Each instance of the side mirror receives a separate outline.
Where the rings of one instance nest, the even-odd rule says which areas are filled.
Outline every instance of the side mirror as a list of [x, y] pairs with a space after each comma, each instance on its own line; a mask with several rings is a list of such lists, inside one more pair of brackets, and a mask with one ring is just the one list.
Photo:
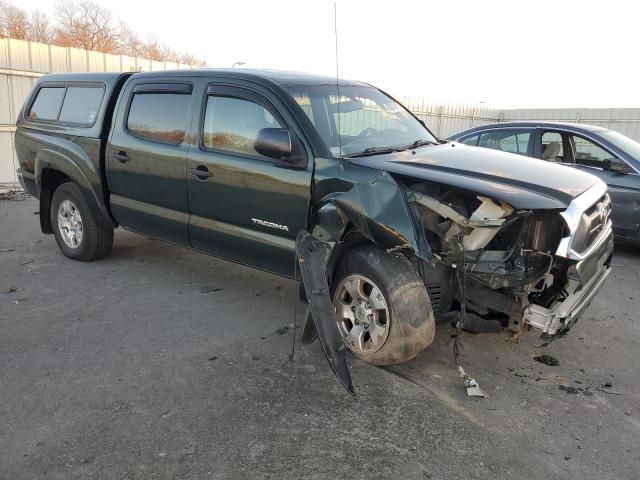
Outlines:
[[618, 159], [610, 159], [605, 161], [603, 166], [603, 170], [619, 173], [629, 173], [629, 168], [625, 162]]
[[290, 133], [287, 129], [279, 128], [263, 128], [258, 133], [257, 139], [254, 144], [254, 149], [262, 155], [276, 159], [288, 159], [292, 154], [292, 141]]

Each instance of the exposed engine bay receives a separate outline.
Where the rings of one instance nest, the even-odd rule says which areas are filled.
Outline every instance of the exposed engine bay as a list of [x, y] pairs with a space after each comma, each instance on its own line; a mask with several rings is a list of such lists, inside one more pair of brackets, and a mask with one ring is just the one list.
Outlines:
[[[434, 184], [419, 183], [407, 185], [409, 199], [418, 215], [433, 256], [433, 265], [441, 267], [443, 282], [450, 287], [440, 286], [439, 292], [449, 291], [449, 296], [440, 294], [438, 309], [440, 314], [458, 308], [463, 301], [469, 318], [466, 328], [482, 332], [504, 327], [518, 333], [526, 326], [540, 328], [546, 335], [554, 335], [569, 327], [566, 316], [556, 315], [554, 310], [587, 286], [592, 278], [581, 274], [576, 267], [580, 260], [556, 255], [562, 239], [570, 236], [570, 229], [561, 212], [549, 211], [516, 210], [506, 203], [483, 196]], [[586, 227], [589, 232], [600, 233], [594, 237], [594, 242], [607, 234], [609, 205], [608, 196], [604, 193], [598, 210], [602, 218]], [[454, 288], [451, 272], [464, 267], [466, 285], [464, 298], [460, 298], [460, 291]], [[612, 252], [606, 250], [602, 253], [608, 258], [598, 259], [607, 266]], [[426, 280], [428, 290], [433, 282]]]

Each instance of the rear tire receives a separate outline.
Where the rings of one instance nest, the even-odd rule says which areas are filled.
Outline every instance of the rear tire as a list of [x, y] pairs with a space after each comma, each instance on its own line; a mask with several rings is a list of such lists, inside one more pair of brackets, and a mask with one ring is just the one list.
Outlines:
[[407, 257], [398, 252], [389, 253], [373, 245], [356, 248], [345, 255], [338, 266], [332, 288], [332, 299], [336, 314], [337, 326], [347, 346], [356, 357], [368, 363], [381, 366], [401, 363], [410, 360], [432, 343], [435, 335], [435, 319], [428, 293], [422, 280]]
[[57, 244], [65, 256], [80, 261], [91, 261], [101, 259], [107, 256], [113, 245], [113, 229], [100, 225], [83, 192], [77, 184], [70, 182], [59, 186], [53, 193], [50, 212], [51, 223]]

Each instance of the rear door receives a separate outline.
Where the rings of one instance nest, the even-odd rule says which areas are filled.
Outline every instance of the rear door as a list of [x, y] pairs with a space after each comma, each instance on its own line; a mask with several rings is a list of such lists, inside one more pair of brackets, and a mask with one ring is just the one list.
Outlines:
[[[289, 276], [293, 275], [295, 258], [295, 238], [298, 231], [306, 228], [313, 165], [293, 119], [284, 105], [267, 91], [256, 87], [245, 87], [220, 84], [203, 84], [200, 94], [201, 112], [194, 114], [194, 121], [199, 122], [198, 145], [189, 152], [187, 164], [188, 196], [191, 216], [189, 229], [192, 246], [215, 255], [262, 269]], [[285, 128], [290, 131], [294, 143], [300, 146], [305, 162], [296, 166], [262, 156], [252, 147], [261, 128]]]
[[186, 174], [186, 159], [189, 148], [188, 141], [191, 120], [193, 84], [189, 80], [153, 77], [139, 79], [128, 83], [121, 95], [118, 110], [107, 151], [107, 171], [112, 213], [118, 222], [126, 228], [183, 245], [189, 245], [188, 230], [189, 213], [187, 199]]

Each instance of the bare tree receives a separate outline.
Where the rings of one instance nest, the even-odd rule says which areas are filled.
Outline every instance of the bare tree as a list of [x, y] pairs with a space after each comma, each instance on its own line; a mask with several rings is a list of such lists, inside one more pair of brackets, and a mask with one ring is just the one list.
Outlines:
[[28, 37], [30, 41], [49, 44], [53, 42], [55, 36], [55, 32], [48, 17], [45, 13], [35, 10], [31, 14]]
[[124, 55], [133, 56], [131, 57], [141, 56], [142, 43], [139, 37], [130, 29], [128, 25], [121, 23], [122, 40], [119, 53]]
[[154, 36], [143, 42], [124, 22], [115, 19], [110, 11], [89, 0], [58, 0], [56, 4], [56, 22], [52, 23], [46, 14], [36, 10], [29, 14], [22, 9], [12, 5], [6, 0], [0, 0], [0, 37], [7, 37], [67, 47], [73, 47], [109, 53], [144, 57], [157, 61], [168, 61], [196, 66], [206, 66], [205, 62], [193, 55], [173, 50]]
[[0, 4], [0, 20], [1, 24], [0, 29], [0, 34], [6, 37], [24, 40], [28, 40], [29, 24], [29, 19], [27, 14], [24, 10], [6, 3], [5, 1]]
[[151, 60], [156, 61], [161, 61], [166, 60], [169, 52], [166, 46], [159, 41], [157, 37], [151, 37], [145, 42], [140, 45], [140, 55]]
[[56, 15], [59, 26], [58, 35], [61, 42], [69, 46], [108, 53], [117, 53], [120, 49], [124, 37], [120, 27], [114, 20], [110, 11], [91, 1], [83, 0], [76, 1], [72, 0], [59, 0], [56, 5]]

